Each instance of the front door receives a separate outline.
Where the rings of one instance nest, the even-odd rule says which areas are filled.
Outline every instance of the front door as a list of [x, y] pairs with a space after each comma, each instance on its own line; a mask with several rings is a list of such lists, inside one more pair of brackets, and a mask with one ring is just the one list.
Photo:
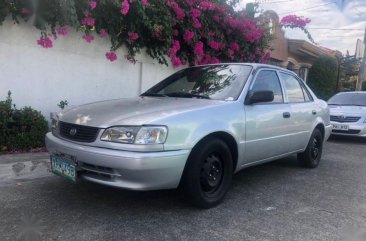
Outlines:
[[257, 103], [249, 105], [245, 105], [246, 119], [246, 146], [244, 155], [247, 162], [251, 162], [264, 161], [289, 152], [289, 133], [288, 126], [291, 121], [291, 115], [289, 105], [284, 102], [283, 90], [276, 70], [264, 69], [259, 71], [251, 84], [250, 91], [271, 90], [274, 94], [274, 100], [271, 102]]

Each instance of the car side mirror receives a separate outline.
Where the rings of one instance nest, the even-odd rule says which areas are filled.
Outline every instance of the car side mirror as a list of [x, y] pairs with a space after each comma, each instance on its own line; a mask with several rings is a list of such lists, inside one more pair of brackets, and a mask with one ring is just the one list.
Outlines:
[[273, 91], [265, 90], [263, 91], [249, 91], [245, 101], [245, 104], [249, 105], [262, 102], [272, 102], [274, 99], [274, 95]]

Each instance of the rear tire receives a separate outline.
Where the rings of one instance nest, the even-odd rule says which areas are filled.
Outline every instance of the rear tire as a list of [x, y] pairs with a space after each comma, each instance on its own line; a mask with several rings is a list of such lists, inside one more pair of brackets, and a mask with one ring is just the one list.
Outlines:
[[313, 132], [310, 139], [308, 144], [307, 147], [304, 152], [298, 154], [298, 160], [300, 164], [304, 167], [309, 168], [314, 168], [318, 166], [320, 162], [322, 154], [323, 144], [323, 137], [321, 132], [317, 127]]
[[231, 153], [226, 143], [219, 139], [215, 138], [211, 138], [202, 142], [195, 146], [190, 155], [183, 175], [182, 186], [184, 192], [192, 203], [196, 206], [207, 209], [216, 206], [222, 201], [230, 186], [233, 172], [233, 163]]

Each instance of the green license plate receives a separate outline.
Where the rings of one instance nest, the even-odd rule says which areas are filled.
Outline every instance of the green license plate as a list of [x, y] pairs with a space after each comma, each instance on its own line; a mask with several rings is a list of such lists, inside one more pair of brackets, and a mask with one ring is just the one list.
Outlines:
[[76, 182], [76, 168], [75, 164], [73, 164], [59, 157], [55, 156], [51, 156], [51, 168], [52, 172], [58, 175], [66, 178], [74, 182]]

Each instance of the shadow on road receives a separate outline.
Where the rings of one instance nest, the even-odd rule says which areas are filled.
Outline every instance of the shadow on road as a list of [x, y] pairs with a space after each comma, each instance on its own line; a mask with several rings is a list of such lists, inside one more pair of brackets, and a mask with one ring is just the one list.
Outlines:
[[[140, 192], [127, 190], [105, 186], [81, 180], [76, 184], [70, 183], [58, 177], [54, 181], [45, 183], [45, 188], [53, 191], [49, 195], [55, 205], [60, 207], [62, 206], [72, 212], [79, 210], [84, 210], [83, 206], [85, 205], [96, 213], [107, 212], [114, 216], [117, 210], [125, 210], [126, 208], [130, 210], [139, 210], [138, 213], [143, 214], [144, 210], [149, 213], [152, 209], [161, 211], [174, 210], [175, 214], [181, 210], [196, 212], [198, 209], [190, 205], [181, 190], [145, 191]], [[230, 198], [239, 198], [244, 193], [249, 193], [245, 197], [249, 200], [253, 198], [253, 190], [266, 188], [266, 183], [279, 184], [285, 180], [304, 171], [297, 163], [296, 156], [293, 156], [265, 164], [252, 167], [245, 169], [234, 175], [231, 190], [235, 187], [236, 191], [229, 190]]]

